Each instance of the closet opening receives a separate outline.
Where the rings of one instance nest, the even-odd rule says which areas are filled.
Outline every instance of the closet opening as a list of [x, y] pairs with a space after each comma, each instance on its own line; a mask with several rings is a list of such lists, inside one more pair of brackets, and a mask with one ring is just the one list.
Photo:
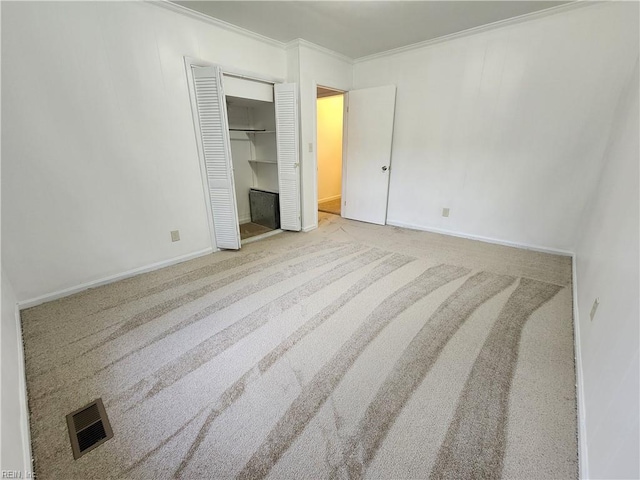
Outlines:
[[213, 249], [238, 250], [245, 243], [285, 231], [301, 231], [300, 165], [299, 152], [298, 86], [294, 83], [283, 83], [278, 79], [261, 79], [249, 73], [222, 72], [221, 67], [184, 57], [202, 178], [203, 194]]
[[276, 139], [276, 124], [274, 102], [226, 95], [226, 101], [231, 154], [240, 236], [242, 242], [252, 241], [280, 231], [280, 215]]
[[343, 129], [344, 107], [344, 91], [318, 86], [317, 91], [316, 107], [317, 117], [316, 121], [317, 129], [317, 191], [318, 211], [335, 215], [342, 215], [342, 179], [343, 157]]

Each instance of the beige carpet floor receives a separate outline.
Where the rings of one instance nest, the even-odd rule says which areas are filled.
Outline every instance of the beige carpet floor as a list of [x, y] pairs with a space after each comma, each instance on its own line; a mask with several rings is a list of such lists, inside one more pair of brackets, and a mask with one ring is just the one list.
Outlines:
[[[35, 470], [39, 479], [170, 478], [200, 479], [223, 478], [448, 478], [577, 478], [576, 410], [571, 293], [571, 262], [568, 258], [422, 232], [353, 222], [331, 215], [320, 214], [320, 228], [310, 233], [284, 233], [244, 246], [240, 252], [222, 252], [111, 284], [24, 311], [22, 317]], [[115, 437], [74, 461], [64, 416], [98, 397], [103, 399]]]
[[329, 213], [337, 215], [341, 215], [341, 197], [331, 200], [318, 203], [318, 210], [321, 212]]

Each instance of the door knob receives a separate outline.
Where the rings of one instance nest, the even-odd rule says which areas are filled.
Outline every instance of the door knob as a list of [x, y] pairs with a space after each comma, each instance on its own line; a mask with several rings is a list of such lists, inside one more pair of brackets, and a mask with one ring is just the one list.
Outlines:
[[382, 166], [382, 171], [384, 172], [388, 170], [388, 167], [386, 166]]

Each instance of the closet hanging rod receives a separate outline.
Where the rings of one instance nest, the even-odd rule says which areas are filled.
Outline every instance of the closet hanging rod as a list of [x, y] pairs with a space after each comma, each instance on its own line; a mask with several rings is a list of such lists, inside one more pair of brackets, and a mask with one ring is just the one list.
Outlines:
[[254, 133], [275, 133], [275, 131], [273, 130], [259, 129], [244, 129], [230, 128], [229, 131], [239, 132]]

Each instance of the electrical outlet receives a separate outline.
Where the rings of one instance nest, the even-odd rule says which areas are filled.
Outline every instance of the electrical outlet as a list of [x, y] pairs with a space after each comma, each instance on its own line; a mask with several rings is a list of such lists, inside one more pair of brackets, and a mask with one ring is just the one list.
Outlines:
[[172, 242], [176, 242], [180, 240], [180, 235], [179, 230], [174, 230], [176, 231], [171, 231], [171, 240]]
[[445, 217], [449, 217], [450, 209], [451, 208], [443, 208], [442, 211], [442, 216]]
[[599, 297], [595, 299], [590, 313], [590, 318], [592, 322], [594, 318], [597, 310], [600, 303]]

